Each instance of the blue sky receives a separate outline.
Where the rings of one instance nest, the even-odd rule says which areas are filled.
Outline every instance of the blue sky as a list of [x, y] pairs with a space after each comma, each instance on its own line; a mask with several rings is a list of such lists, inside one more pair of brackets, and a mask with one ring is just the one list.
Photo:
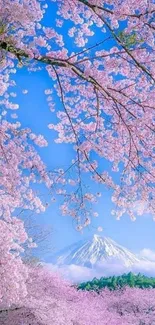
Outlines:
[[[38, 223], [42, 224], [51, 225], [53, 229], [51, 236], [51, 240], [56, 250], [58, 250], [76, 241], [89, 236], [97, 232], [97, 227], [99, 226], [103, 227], [103, 231], [100, 235], [108, 236], [115, 240], [126, 247], [136, 252], [144, 248], [149, 248], [155, 251], [155, 224], [150, 216], [146, 215], [137, 218], [135, 222], [131, 221], [128, 216], [124, 216], [120, 221], [116, 221], [114, 217], [110, 214], [113, 207], [111, 200], [111, 192], [105, 188], [99, 189], [97, 185], [93, 185], [93, 190], [97, 191], [102, 191], [102, 196], [98, 204], [95, 209], [99, 214], [99, 218], [94, 218], [92, 225], [81, 234], [76, 231], [70, 217], [64, 217], [60, 215], [59, 208], [60, 201], [58, 201], [47, 209], [46, 213], [38, 216]], [[32, 131], [38, 134], [43, 134], [49, 143], [48, 147], [39, 149], [40, 154], [49, 169], [53, 169], [59, 167], [64, 167], [68, 165], [72, 157], [73, 152], [71, 146], [56, 144], [54, 142], [55, 133], [48, 129], [48, 124], [53, 122], [54, 118], [54, 113], [51, 113], [47, 104], [46, 97], [43, 91], [47, 88], [52, 88], [52, 82], [45, 70], [33, 73], [24, 68], [18, 70], [16, 77], [18, 100], [20, 107], [19, 111], [17, 112], [22, 125], [22, 127], [30, 127]], [[52, 26], [54, 15], [50, 8], [44, 24]], [[28, 94], [23, 96], [22, 92], [23, 89], [28, 89]], [[63, 29], [65, 34], [67, 29]], [[72, 46], [72, 43], [68, 44], [68, 46]], [[57, 98], [54, 99], [57, 103]], [[46, 261], [46, 256], [43, 257]]]
[[[131, 221], [128, 216], [124, 216], [119, 222], [111, 215], [111, 210], [113, 207], [111, 200], [111, 192], [103, 186], [102, 188], [102, 196], [98, 204], [95, 208], [99, 212], [99, 217], [93, 219], [93, 223], [86, 229], [82, 235], [76, 231], [70, 217], [61, 216], [59, 210], [59, 201], [49, 207], [44, 215], [37, 215], [38, 223], [51, 225], [53, 228], [53, 232], [51, 235], [51, 239], [56, 249], [62, 248], [63, 247], [82, 238], [89, 236], [97, 232], [97, 227], [102, 225], [103, 229], [102, 235], [108, 236], [134, 251], [138, 251], [146, 246], [155, 250], [155, 242], [154, 238], [155, 232], [155, 224], [150, 215], [146, 215], [137, 218], [135, 222]], [[54, 141], [55, 133], [48, 129], [48, 124], [53, 121], [53, 115], [50, 111], [46, 101], [46, 97], [44, 94], [44, 90], [51, 87], [51, 81], [50, 79], [45, 71], [35, 73], [29, 72], [25, 69], [20, 69], [16, 75], [16, 79], [18, 90], [18, 99], [20, 106], [18, 113], [18, 115], [23, 127], [29, 127], [38, 134], [43, 134], [49, 143], [48, 147], [39, 149], [40, 154], [49, 169], [65, 166], [69, 163], [72, 156], [72, 147], [65, 145], [55, 144]], [[100, 191], [101, 189], [95, 183], [92, 190]], [[28, 89], [28, 95], [22, 95], [22, 89]]]

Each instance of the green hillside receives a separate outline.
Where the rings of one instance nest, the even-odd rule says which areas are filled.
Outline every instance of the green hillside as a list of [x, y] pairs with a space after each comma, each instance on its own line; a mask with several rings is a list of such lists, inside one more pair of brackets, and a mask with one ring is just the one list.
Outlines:
[[110, 290], [114, 290], [118, 288], [121, 288], [125, 286], [143, 288], [155, 288], [155, 278], [151, 277], [148, 277], [141, 274], [136, 275], [130, 272], [131, 273], [121, 275], [121, 276], [102, 277], [99, 279], [95, 278], [91, 281], [81, 283], [78, 287], [78, 289], [86, 290], [91, 291], [89, 290], [99, 291], [103, 288], [109, 288]]

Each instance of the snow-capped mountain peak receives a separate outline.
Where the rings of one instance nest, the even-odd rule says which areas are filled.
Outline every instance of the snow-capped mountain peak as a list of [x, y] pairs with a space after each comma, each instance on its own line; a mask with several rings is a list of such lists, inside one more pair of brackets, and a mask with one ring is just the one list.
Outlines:
[[124, 266], [128, 267], [132, 265], [140, 262], [139, 258], [127, 249], [122, 246], [118, 244], [110, 238], [100, 236], [95, 234], [93, 237], [83, 241], [78, 242], [66, 248], [60, 252], [53, 258], [53, 262], [59, 266], [64, 265], [69, 265], [73, 264], [81, 266], [93, 267], [99, 263], [103, 263], [107, 261], [114, 260], [120, 261]]

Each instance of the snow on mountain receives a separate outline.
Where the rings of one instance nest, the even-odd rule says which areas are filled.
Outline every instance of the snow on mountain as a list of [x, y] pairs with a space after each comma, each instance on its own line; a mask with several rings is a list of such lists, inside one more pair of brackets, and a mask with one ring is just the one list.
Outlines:
[[71, 264], [82, 266], [89, 267], [91, 268], [100, 263], [109, 262], [113, 260], [118, 261], [126, 267], [129, 267], [140, 262], [141, 259], [139, 258], [127, 249], [117, 243], [111, 239], [107, 237], [102, 237], [98, 235], [94, 235], [93, 238], [86, 240], [78, 242], [64, 249], [55, 256], [53, 257], [52, 262], [59, 266], [66, 265], [73, 265]]

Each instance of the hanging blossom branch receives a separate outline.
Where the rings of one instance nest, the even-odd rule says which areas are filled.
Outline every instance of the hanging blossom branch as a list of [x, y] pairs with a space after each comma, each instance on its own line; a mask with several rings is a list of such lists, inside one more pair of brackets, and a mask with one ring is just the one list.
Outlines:
[[[149, 196], [154, 196], [153, 189], [150, 185], [154, 182], [153, 161], [154, 153], [152, 152], [154, 135], [154, 92], [153, 88], [154, 84], [153, 58], [154, 50], [151, 40], [152, 27], [148, 38], [147, 23], [153, 26], [151, 20], [155, 9], [150, 1], [146, 9], [134, 4], [132, 10], [126, 5], [127, 11], [124, 11], [124, 2], [120, 7], [120, 2], [115, 1], [111, 8], [101, 0], [95, 6], [92, 1], [77, 0], [73, 1], [66, 1], [58, 1], [60, 18], [64, 21], [69, 13], [69, 19], [78, 23], [78, 28], [75, 26], [68, 31], [69, 36], [74, 37], [75, 44], [83, 49], [68, 55], [62, 37], [55, 29], [42, 27], [38, 35], [34, 32], [33, 40], [30, 45], [23, 37], [21, 32], [22, 24], [13, 32], [7, 33], [7, 27], [2, 34], [0, 41], [1, 52], [9, 57], [11, 61], [18, 60], [21, 65], [36, 62], [41, 68], [45, 66], [53, 82], [57, 84], [54, 91], [60, 97], [64, 113], [58, 112], [59, 123], [55, 125], [50, 124], [50, 128], [58, 132], [57, 142], [73, 143], [76, 153], [76, 164], [78, 176], [91, 170], [92, 164], [96, 175], [96, 181], [98, 171], [97, 167], [98, 163], [92, 160], [92, 153], [97, 153], [97, 155], [110, 161], [114, 171], [118, 171], [120, 162], [125, 166], [122, 178], [123, 190], [120, 190], [119, 185], [114, 186], [114, 201], [120, 205], [124, 205], [123, 209], [130, 210], [129, 206], [141, 199], [150, 204]], [[91, 28], [93, 21], [99, 29], [105, 26], [108, 34], [91, 46], [85, 47], [87, 36], [94, 37]], [[115, 27], [125, 17], [127, 25], [123, 33]], [[51, 51], [51, 42], [60, 49]], [[104, 42], [111, 46], [110, 50], [104, 49]], [[109, 182], [109, 174], [102, 178], [105, 179]], [[143, 189], [146, 186], [148, 190], [146, 194]], [[30, 33], [25, 29], [24, 35]], [[133, 17], [138, 20], [133, 23]], [[144, 141], [147, 137], [147, 147]], [[141, 181], [138, 176], [142, 174]], [[110, 45], [111, 40], [115, 45]], [[36, 63], [34, 70], [38, 68]], [[95, 51], [101, 47], [103, 49]], [[38, 9], [38, 18], [40, 14]], [[17, 40], [21, 37], [21, 41]]]
[[[110, 98], [118, 103], [134, 117], [136, 118], [136, 116], [123, 105], [118, 99], [113, 97], [111, 93], [100, 85], [96, 79], [90, 75], [88, 76], [85, 75], [84, 71], [83, 71], [73, 63], [69, 62], [69, 60], [51, 58], [47, 56], [42, 56], [38, 57], [34, 55], [34, 59], [38, 62], [53, 66], [53, 69], [55, 66], [62, 67], [68, 69], [69, 69], [74, 72], [77, 76], [91, 84], [94, 85], [94, 91], [96, 92], [97, 88], [102, 94], [102, 91]], [[23, 58], [30, 58], [28, 54], [24, 51], [17, 48], [15, 48], [11, 45], [8, 45], [8, 44], [4, 42], [0, 42], [0, 47], [5, 50], [13, 54], [20, 60]], [[115, 92], [119, 92], [135, 103], [137, 105], [142, 107], [142, 109], [145, 105], [144, 106], [138, 102], [134, 101], [135, 100], [131, 98], [127, 96], [127, 95], [116, 89], [109, 88], [109, 89], [114, 91]], [[69, 119], [71, 124], [72, 124], [70, 117], [66, 110], [65, 110]], [[60, 86], [60, 84], [58, 74], [57, 75], [58, 82]], [[145, 69], [144, 72], [149, 73]], [[149, 105], [150, 108], [155, 109], [155, 107], [150, 107]], [[155, 132], [155, 129], [152, 129], [153, 132]], [[62, 92], [61, 91], [61, 97], [64, 97], [62, 96]], [[139, 64], [137, 66], [141, 68]], [[98, 102], [97, 107], [99, 104]], [[148, 107], [148, 105], [145, 106]]]
[[[77, 0], [80, 2], [89, 7], [105, 25], [107, 28], [111, 33], [114, 38], [118, 43], [124, 50], [128, 55], [134, 62], [138, 68], [139, 68], [151, 78], [153, 82], [155, 82], [155, 78], [152, 75], [134, 56], [131, 52], [123, 43], [118, 35], [117, 35], [108, 22], [97, 10], [99, 9], [99, 10], [107, 12], [111, 14], [115, 14], [113, 12], [105, 8], [91, 4], [87, 1], [83, 0]], [[144, 15], [147, 15], [148, 13], [147, 11], [145, 14], [137, 15], [133, 16], [139, 18]], [[151, 14], [154, 14], [155, 10], [153, 10], [149, 13]], [[126, 14], [123, 15], [127, 16]], [[131, 16], [132, 18], [132, 15]]]
[[[115, 97], [113, 96], [112, 92], [109, 92], [109, 90], [104, 88], [95, 78], [90, 75], [86, 75], [84, 71], [75, 64], [72, 63], [68, 60], [51, 58], [47, 56], [38, 56], [34, 55], [34, 60], [38, 62], [53, 66], [55, 73], [56, 71], [54, 67], [60, 67], [71, 70], [75, 75], [79, 77], [83, 80], [93, 85], [95, 94], [97, 99], [97, 120], [99, 117], [99, 100], [98, 95], [96, 91], [99, 91], [106, 100], [112, 100], [115, 106], [113, 106], [114, 111], [116, 112], [114, 107], [117, 106], [117, 110], [118, 108], [117, 104], [118, 105], [122, 107], [129, 115], [135, 119], [137, 118], [135, 114], [121, 101]], [[24, 58], [29, 58], [29, 55], [24, 51], [9, 45], [4, 42], [1, 42], [1, 47], [2, 49], [11, 53], [21, 61]], [[73, 132], [77, 139], [77, 136], [73, 127], [72, 119], [70, 118], [69, 114], [66, 109], [65, 110], [65, 111], [69, 119]], [[137, 165], [132, 162], [132, 160], [129, 156], [129, 158], [130, 164], [134, 167]], [[59, 86], [60, 88], [60, 80], [57, 72], [56, 74]], [[64, 102], [63, 98], [62, 87], [61, 85], [61, 94], [62, 102]], [[78, 162], [80, 162], [79, 149], [77, 150], [78, 156]], [[145, 125], [153, 131], [155, 130], [150, 127], [145, 124]], [[140, 104], [135, 102], [136, 105], [140, 106], [144, 106]], [[134, 100], [129, 97], [129, 100], [135, 101]], [[121, 112], [120, 112], [119, 113], [120, 118], [122, 114]], [[83, 199], [81, 195], [81, 202], [83, 202]], [[129, 134], [132, 138], [130, 130]], [[115, 92], [117, 92], [117, 89], [114, 89]], [[136, 152], [138, 156], [138, 149]], [[123, 94], [124, 97], [127, 96]], [[63, 104], [64, 108], [65, 108], [65, 105]], [[130, 155], [131, 153], [131, 148], [130, 150]], [[123, 116], [121, 119], [122, 119], [123, 122]], [[79, 145], [77, 145], [78, 149]], [[87, 161], [88, 163], [88, 159], [87, 157]], [[112, 90], [111, 88], [108, 89]], [[137, 167], [136, 170], [138, 171]], [[105, 184], [105, 179], [104, 182]]]

